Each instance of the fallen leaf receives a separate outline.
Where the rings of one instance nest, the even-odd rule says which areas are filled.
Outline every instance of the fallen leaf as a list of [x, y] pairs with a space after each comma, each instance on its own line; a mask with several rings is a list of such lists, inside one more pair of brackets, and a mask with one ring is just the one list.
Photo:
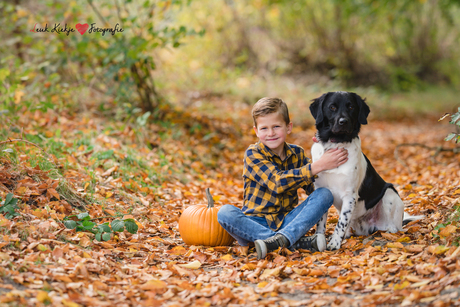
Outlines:
[[439, 235], [442, 237], [447, 237], [451, 235], [456, 232], [457, 228], [457, 227], [451, 224], [450, 224], [440, 230]]
[[398, 240], [398, 236], [395, 235], [390, 233], [383, 232], [382, 231], [381, 236], [384, 238], [391, 241], [396, 241]]
[[420, 245], [412, 244], [413, 245], [408, 245], [404, 246], [404, 248], [407, 252], [414, 253], [418, 253], [422, 252], [425, 247], [424, 245]]
[[60, 196], [58, 192], [54, 189], [53, 188], [49, 188], [48, 190], [47, 188], [47, 194], [48, 194], [54, 197], [59, 200], [60, 200]]
[[271, 277], [275, 277], [279, 275], [284, 267], [276, 267], [278, 268], [270, 269], [265, 269], [261, 275], [260, 275], [259, 279], [262, 280], [267, 279]]
[[52, 301], [50, 297], [49, 296], [48, 292], [44, 291], [38, 291], [36, 298], [39, 302], [46, 304], [50, 304]]
[[391, 248], [398, 248], [403, 249], [404, 247], [404, 245], [402, 243], [398, 242], [390, 242], [386, 244], [386, 247]]
[[396, 290], [401, 290], [409, 286], [410, 284], [410, 282], [408, 281], [403, 281], [402, 283], [398, 284], [397, 284], [393, 287], [395, 291]]
[[259, 283], [258, 283], [257, 287], [259, 288], [263, 288], [269, 283], [267, 281], [263, 281]]
[[428, 249], [429, 252], [436, 255], [440, 255], [446, 253], [449, 249], [449, 247], [442, 245], [438, 245], [434, 246], [429, 246]]
[[79, 304], [69, 300], [63, 299], [61, 302], [64, 306], [69, 307], [79, 307], [82, 305], [79, 305]]
[[232, 255], [228, 254], [227, 254], [223, 256], [222, 255], [221, 259], [227, 261], [233, 260], [233, 259]]
[[186, 264], [178, 264], [178, 266], [180, 266], [184, 268], [191, 269], [197, 269], [201, 267], [201, 262], [197, 260], [194, 261]]
[[140, 289], [145, 290], [150, 290], [165, 289], [167, 286], [167, 284], [163, 281], [157, 279], [153, 279], [146, 282], [146, 283], [140, 286]]

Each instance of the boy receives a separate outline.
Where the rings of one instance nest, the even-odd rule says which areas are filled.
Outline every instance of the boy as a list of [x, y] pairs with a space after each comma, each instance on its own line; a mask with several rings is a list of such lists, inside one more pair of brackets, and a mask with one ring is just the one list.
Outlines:
[[[250, 145], [245, 153], [243, 174], [244, 180], [244, 204], [242, 209], [229, 205], [225, 205], [218, 211], [218, 221], [238, 242], [242, 246], [247, 246], [254, 241], [258, 259], [262, 259], [270, 252], [282, 247], [307, 249], [313, 251], [323, 251], [326, 246], [326, 240], [324, 234], [319, 234], [309, 237], [305, 237], [306, 232], [316, 224], [333, 203], [333, 197], [329, 190], [322, 188], [315, 190], [313, 184], [315, 175], [322, 171], [335, 168], [347, 161], [347, 151], [343, 149], [339, 150], [329, 150], [317, 161], [313, 163], [305, 155], [304, 150], [299, 146], [285, 143], [287, 135], [291, 133], [292, 129], [287, 106], [280, 98], [266, 98], [259, 100], [254, 106], [252, 112], [254, 123], [254, 130], [259, 140], [256, 144]], [[298, 203], [297, 188], [303, 188], [309, 196], [306, 200], [296, 207]]]

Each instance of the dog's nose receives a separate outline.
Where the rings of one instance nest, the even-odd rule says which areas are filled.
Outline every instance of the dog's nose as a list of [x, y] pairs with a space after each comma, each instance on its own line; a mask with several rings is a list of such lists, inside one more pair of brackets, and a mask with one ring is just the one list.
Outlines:
[[344, 125], [348, 123], [348, 119], [344, 118], [340, 118], [338, 123], [340, 124], [338, 125]]

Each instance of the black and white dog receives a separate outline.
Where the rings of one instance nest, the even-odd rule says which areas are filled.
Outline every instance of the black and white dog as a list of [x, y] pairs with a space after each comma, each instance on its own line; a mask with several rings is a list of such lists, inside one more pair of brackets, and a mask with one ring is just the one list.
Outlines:
[[[350, 237], [353, 231], [355, 235], [369, 235], [378, 230], [387, 231], [393, 233], [402, 230], [402, 226], [407, 222], [423, 218], [423, 216], [410, 216], [404, 212], [404, 204], [393, 185], [384, 181], [375, 170], [371, 163], [361, 150], [361, 142], [358, 136], [361, 125], [367, 124], [367, 118], [370, 110], [364, 99], [355, 93], [345, 92], [329, 92], [314, 100], [309, 109], [316, 121], [317, 134], [318, 142], [313, 145], [311, 149], [313, 162], [319, 159], [327, 150], [335, 148], [344, 148], [348, 150], [348, 161], [337, 168], [319, 173], [315, 183], [315, 188], [326, 187], [331, 191], [334, 197], [334, 205], [340, 213], [338, 223], [332, 236], [327, 246], [328, 250], [339, 249], [344, 237]], [[325, 233], [327, 217], [327, 212], [318, 223], [316, 233]]]

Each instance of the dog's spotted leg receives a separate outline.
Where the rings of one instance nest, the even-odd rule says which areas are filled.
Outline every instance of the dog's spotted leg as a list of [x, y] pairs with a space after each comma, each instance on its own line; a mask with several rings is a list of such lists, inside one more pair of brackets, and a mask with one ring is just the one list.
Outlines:
[[321, 218], [318, 222], [317, 224], [316, 233], [319, 233], [324, 234], [326, 230], [326, 225], [328, 212], [326, 212]]
[[343, 199], [342, 206], [338, 222], [335, 229], [333, 234], [327, 246], [327, 250], [336, 250], [340, 248], [342, 240], [344, 239], [345, 235], [348, 231], [351, 220], [352, 214], [356, 205], [357, 198], [355, 194], [352, 196], [345, 196]]

